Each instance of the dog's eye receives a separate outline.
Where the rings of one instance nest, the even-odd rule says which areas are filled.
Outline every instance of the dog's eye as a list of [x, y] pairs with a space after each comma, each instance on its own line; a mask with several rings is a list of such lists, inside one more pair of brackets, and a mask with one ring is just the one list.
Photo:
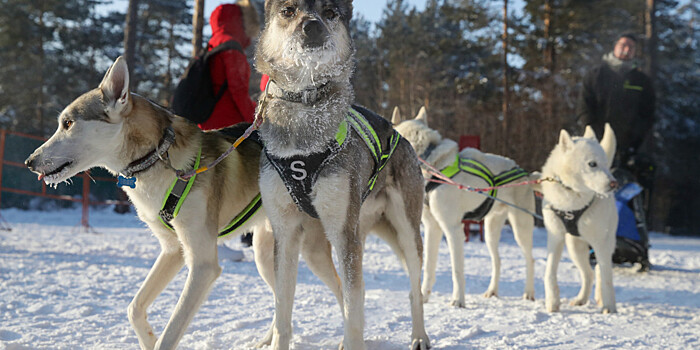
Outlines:
[[591, 161], [588, 163], [589, 167], [593, 168], [597, 167], [597, 162], [593, 161]]
[[284, 8], [281, 13], [283, 17], [289, 18], [293, 17], [296, 13], [296, 8], [294, 7], [289, 6]]
[[64, 119], [62, 122], [62, 124], [63, 128], [67, 130], [68, 129], [72, 126], [74, 122], [72, 120], [68, 119]]
[[323, 12], [323, 16], [327, 19], [331, 19], [331, 20], [337, 17], [337, 13], [332, 9], [325, 9]]

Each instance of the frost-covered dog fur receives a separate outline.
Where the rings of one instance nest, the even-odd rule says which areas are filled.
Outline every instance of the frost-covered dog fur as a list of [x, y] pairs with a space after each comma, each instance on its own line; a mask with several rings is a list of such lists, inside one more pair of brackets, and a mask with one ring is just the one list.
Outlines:
[[[460, 190], [450, 185], [442, 185], [427, 194], [426, 202], [423, 208], [422, 221], [425, 231], [424, 249], [426, 253], [422, 291], [424, 300], [427, 301], [434, 284], [439, 244], [445, 232], [451, 257], [453, 284], [452, 306], [465, 307], [465, 287], [462, 218], [464, 213], [473, 211], [487, 198], [477, 193]], [[392, 121], [398, 130], [412, 145], [419, 155], [423, 154], [431, 144], [436, 147], [425, 160], [437, 169], [442, 169], [453, 163], [458, 153], [463, 157], [477, 160], [485, 165], [495, 174], [518, 167], [513, 160], [501, 156], [484, 153], [472, 148], [466, 148], [460, 152], [456, 142], [444, 138], [436, 131], [429, 128], [426, 110], [422, 108], [414, 119], [403, 121], [397, 107], [392, 117]], [[534, 220], [530, 214], [496, 201], [484, 219], [485, 227], [485, 240], [492, 260], [492, 271], [490, 283], [484, 297], [497, 296], [500, 271], [500, 260], [498, 248], [502, 228], [507, 217], [512, 227], [516, 241], [521, 248], [525, 257], [526, 273], [524, 299], [534, 300], [534, 260], [532, 254]], [[535, 208], [534, 193], [530, 185], [499, 189], [497, 193], [498, 198], [531, 211]], [[475, 187], [489, 186], [482, 178], [461, 172], [452, 178], [459, 183]], [[431, 177], [430, 173], [424, 173], [425, 178]]]
[[[128, 308], [128, 317], [136, 333], [142, 349], [174, 349], [221, 271], [217, 258], [218, 230], [226, 226], [259, 192], [258, 186], [260, 147], [252, 142], [245, 142], [219, 165], [198, 175], [177, 217], [171, 223], [176, 231], [169, 230], [159, 220], [159, 212], [166, 192], [175, 178], [175, 173], [161, 161], [136, 175], [136, 188], [123, 187], [137, 210], [139, 218], [145, 222], [158, 239], [162, 250], [154, 265]], [[233, 140], [225, 138], [218, 133], [204, 133], [195, 125], [138, 95], [129, 92], [129, 79], [127, 66], [123, 58], [118, 58], [106, 74], [99, 87], [80, 96], [60, 113], [59, 127], [53, 136], [27, 159], [26, 165], [48, 184], [54, 185], [68, 180], [77, 173], [93, 167], [102, 167], [116, 174], [157, 147], [165, 129], [170, 125], [174, 130], [176, 139], [167, 152], [171, 166], [178, 169], [190, 169], [201, 146], [202, 162], [210, 162], [224, 152]], [[271, 229], [261, 208], [256, 215], [227, 237], [234, 237], [241, 233], [253, 231], [256, 264], [261, 275], [274, 291], [273, 239]], [[183, 292], [162, 334], [158, 337], [147, 320], [147, 309], [183, 266], [187, 265], [189, 271]], [[312, 232], [303, 237], [305, 259], [310, 267], [332, 263], [328, 244], [323, 237], [311, 237]], [[337, 282], [320, 276], [323, 281], [336, 287]]]
[[[603, 313], [616, 313], [615, 298], [613, 284], [612, 257], [615, 247], [615, 235], [618, 219], [613, 193], [617, 184], [610, 171], [616, 147], [615, 135], [611, 127], [606, 123], [603, 139], [599, 143], [592, 129], [588, 126], [583, 137], [571, 137], [565, 130], [561, 131], [559, 141], [542, 168], [542, 177], [556, 179], [556, 182], [543, 182], [540, 187], [544, 196], [543, 209], [544, 222], [548, 232], [547, 253], [547, 263], [545, 273], [546, 310], [550, 312], [560, 311], [560, 295], [557, 283], [557, 269], [565, 242], [572, 260], [579, 270], [581, 277], [581, 288], [576, 298], [571, 301], [570, 305], [583, 305], [588, 302], [593, 280], [593, 271], [589, 262], [589, 245], [594, 249], [597, 263], [595, 270], [596, 281], [595, 298]], [[580, 237], [569, 234], [563, 223], [552, 210], [573, 211], [583, 208], [590, 203], [590, 207], [583, 213], [578, 223]]]
[[[276, 281], [276, 322], [272, 342], [272, 349], [289, 349], [292, 333], [291, 320], [298, 263], [299, 233], [319, 232], [325, 235], [337, 252], [341, 278], [336, 291], [344, 318], [344, 350], [366, 349], [363, 338], [364, 322], [364, 285], [362, 273], [363, 247], [366, 235], [371, 230], [389, 243], [407, 268], [411, 285], [412, 349], [428, 349], [430, 344], [424, 327], [420, 277], [422, 246], [419, 229], [423, 181], [415, 154], [407, 141], [401, 140], [392, 157], [380, 174], [374, 189], [363, 203], [361, 197], [374, 166], [374, 161], [362, 139], [353, 136], [336, 157], [322, 169], [310, 195], [319, 219], [315, 219], [297, 208], [280, 177], [267, 158], [262, 156], [260, 185], [263, 203], [274, 230]], [[352, 1], [342, 0], [296, 1], [266, 0], [265, 5], [266, 23], [256, 50], [256, 65], [259, 71], [270, 76], [266, 106], [260, 131], [268, 153], [280, 159], [323, 151], [332, 142], [354, 99], [350, 78], [354, 66], [353, 49], [348, 29], [352, 13]], [[314, 95], [322, 89], [327, 89], [321, 96], [309, 103], [294, 102], [284, 98], [286, 92]], [[332, 262], [324, 271], [326, 275], [338, 278]]]

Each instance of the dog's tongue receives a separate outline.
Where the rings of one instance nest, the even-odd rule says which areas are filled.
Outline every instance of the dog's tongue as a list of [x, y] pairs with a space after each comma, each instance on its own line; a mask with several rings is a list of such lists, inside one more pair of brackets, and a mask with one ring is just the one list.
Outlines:
[[40, 181], [46, 176], [43, 174], [39, 174], [38, 177], [38, 181]]

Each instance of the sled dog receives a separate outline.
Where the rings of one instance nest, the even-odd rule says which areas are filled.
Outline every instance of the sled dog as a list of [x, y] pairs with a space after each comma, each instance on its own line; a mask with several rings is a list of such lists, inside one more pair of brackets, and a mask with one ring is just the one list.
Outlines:
[[[135, 331], [142, 349], [174, 349], [221, 271], [217, 258], [217, 243], [228, 237], [253, 230], [255, 260], [261, 276], [274, 291], [273, 239], [271, 228], [260, 206], [258, 182], [261, 146], [251, 141], [245, 142], [220, 163], [209, 170], [195, 176], [193, 182], [177, 182], [174, 169], [191, 170], [198, 164], [206, 165], [227, 150], [233, 139], [217, 132], [203, 133], [197, 126], [140, 96], [129, 92], [129, 76], [125, 61], [120, 56], [109, 69], [99, 87], [80, 96], [60, 113], [56, 133], [26, 160], [26, 165], [48, 184], [53, 185], [66, 181], [77, 173], [93, 167], [103, 167], [113, 173], [131, 176], [127, 182], [133, 182], [133, 187], [123, 187], [136, 208], [139, 218], [145, 222], [158, 239], [162, 250], [146, 279], [128, 308], [128, 317]], [[147, 320], [147, 309], [185, 264], [189, 271], [183, 292], [162, 334], [158, 338]], [[311, 237], [307, 234], [304, 238], [304, 258], [311, 265], [332, 263], [329, 246], [324, 237]], [[271, 338], [271, 327], [266, 338]]]
[[548, 252], [545, 273], [545, 304], [548, 312], [559, 312], [560, 302], [559, 289], [557, 283], [557, 270], [565, 241], [572, 260], [579, 270], [581, 278], [581, 288], [577, 297], [571, 301], [570, 305], [583, 305], [588, 302], [593, 281], [593, 272], [589, 260], [589, 245], [593, 248], [597, 262], [595, 270], [596, 280], [595, 299], [602, 308], [602, 313], [615, 313], [616, 309], [613, 285], [612, 257], [615, 247], [615, 232], [617, 227], [618, 217], [613, 195], [617, 183], [610, 171], [616, 147], [616, 140], [612, 128], [606, 123], [603, 137], [599, 144], [592, 129], [587, 127], [583, 137], [572, 137], [565, 130], [561, 131], [558, 143], [543, 166], [542, 177], [557, 180], [550, 182], [542, 182], [540, 191], [544, 194], [543, 207], [544, 222], [548, 233], [547, 248]]
[[[485, 240], [492, 260], [492, 272], [489, 286], [484, 297], [498, 296], [500, 269], [500, 260], [498, 248], [502, 228], [507, 217], [512, 227], [516, 241], [522, 250], [525, 258], [526, 272], [524, 299], [534, 300], [534, 262], [532, 254], [534, 219], [530, 214], [494, 200], [478, 193], [461, 190], [455, 187], [428, 182], [426, 186], [426, 199], [423, 206], [422, 219], [425, 232], [424, 249], [426, 253], [422, 291], [426, 303], [434, 286], [438, 250], [443, 233], [445, 233], [452, 262], [453, 292], [451, 305], [465, 307], [465, 287], [462, 218], [485, 221]], [[528, 175], [512, 160], [501, 156], [484, 153], [469, 147], [459, 152], [457, 142], [444, 138], [435, 130], [429, 128], [427, 113], [424, 106], [414, 119], [402, 121], [400, 112], [397, 106], [394, 110], [392, 121], [401, 135], [409, 141], [418, 155], [437, 170], [441, 170], [458, 183], [478, 188], [528, 179]], [[530, 185], [505, 188], [489, 193], [497, 198], [531, 211], [535, 208], [534, 193]], [[431, 174], [424, 172], [425, 177], [430, 179]]]
[[[414, 150], [392, 128], [390, 123], [369, 110], [353, 105], [354, 95], [350, 81], [354, 65], [353, 48], [348, 27], [352, 14], [351, 0], [288, 1], [282, 0], [266, 0], [265, 5], [266, 22], [257, 47], [256, 64], [259, 71], [270, 77], [262, 113], [263, 121], [259, 130], [265, 147], [261, 159], [260, 187], [264, 207], [272, 225], [275, 243], [276, 303], [276, 320], [272, 349], [289, 349], [292, 333], [291, 318], [298, 263], [297, 253], [301, 232], [322, 232], [335, 249], [338, 257], [342, 288], [341, 307], [344, 319], [344, 337], [342, 346], [347, 350], [366, 349], [363, 338], [364, 322], [364, 285], [362, 272], [363, 246], [367, 232], [372, 231], [388, 242], [405, 266], [409, 274], [412, 323], [412, 349], [427, 349], [429, 344], [424, 325], [420, 278], [422, 247], [419, 224], [423, 195], [423, 181]], [[330, 263], [326, 273], [336, 275], [335, 267]]]

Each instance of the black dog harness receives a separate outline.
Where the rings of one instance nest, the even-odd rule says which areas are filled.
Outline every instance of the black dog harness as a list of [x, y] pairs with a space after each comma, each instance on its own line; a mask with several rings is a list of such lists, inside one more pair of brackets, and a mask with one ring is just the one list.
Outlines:
[[[462, 158], [458, 153], [455, 160], [450, 166], [441, 170], [441, 173], [447, 177], [451, 178], [461, 172], [476, 176], [484, 180], [491, 187], [497, 187], [514, 181], [528, 175], [526, 171], [519, 167], [515, 167], [511, 169], [495, 175], [482, 163], [476, 160], [469, 158]], [[496, 197], [497, 193], [497, 189], [491, 189], [481, 205], [474, 210], [464, 214], [463, 220], [468, 220], [481, 221], [490, 211], [495, 201], [492, 197]], [[441, 183], [429, 181], [425, 188], [426, 193], [436, 189]], [[433, 150], [429, 147], [424, 154], [428, 154]], [[438, 179], [435, 175], [430, 179]]]
[[400, 136], [394, 129], [388, 141], [387, 148], [384, 152], [380, 139], [375, 129], [367, 118], [361, 113], [356, 110], [360, 107], [351, 107], [345, 118], [340, 124], [335, 137], [324, 151], [306, 155], [295, 156], [284, 158], [277, 157], [264, 150], [266, 156], [282, 179], [290, 195], [300, 211], [304, 212], [314, 218], [319, 218], [318, 214], [313, 205], [310, 194], [322, 169], [343, 150], [353, 130], [365, 142], [375, 162], [373, 172], [362, 195], [362, 203], [373, 189], [380, 172], [388, 162], [399, 142]]
[[[197, 175], [196, 174], [186, 180], [176, 178], [166, 193], [161, 209], [159, 212], [159, 218], [162, 224], [169, 229], [175, 231], [170, 222], [177, 216], [194, 182]], [[224, 237], [237, 229], [247, 222], [262, 206], [261, 195], [258, 193], [246, 207], [230, 221], [228, 225], [219, 232], [218, 237]], [[233, 137], [242, 131], [243, 127], [235, 126], [224, 130], [219, 133]], [[201, 147], [197, 155], [193, 169], [198, 169], [201, 156]], [[259, 138], [257, 136], [249, 138], [254, 142], [259, 143]]]
[[578, 222], [581, 217], [586, 210], [590, 207], [595, 199], [595, 196], [586, 206], [580, 209], [576, 210], [568, 211], [560, 210], [555, 208], [550, 205], [550, 209], [561, 221], [564, 225], [568, 233], [576, 237], [580, 237], [580, 233], [578, 227]]

